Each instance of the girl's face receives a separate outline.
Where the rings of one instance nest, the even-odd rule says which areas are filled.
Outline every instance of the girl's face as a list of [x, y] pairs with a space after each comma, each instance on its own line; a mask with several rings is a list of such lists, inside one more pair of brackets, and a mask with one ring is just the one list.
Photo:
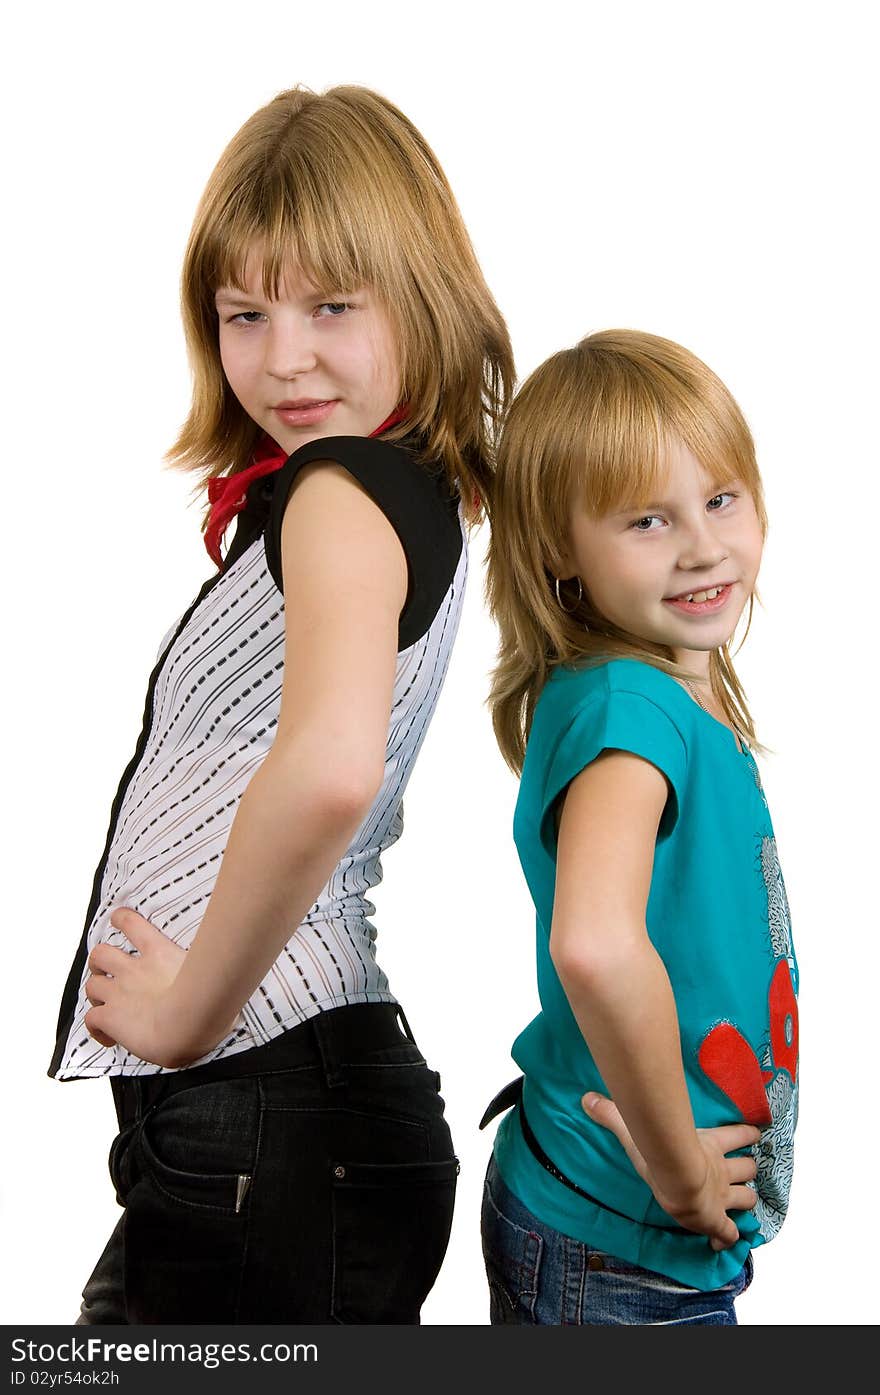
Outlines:
[[312, 440], [335, 435], [367, 436], [385, 421], [399, 403], [400, 374], [393, 332], [388, 317], [372, 292], [364, 289], [351, 295], [326, 298], [292, 264], [275, 300], [267, 300], [262, 290], [260, 258], [249, 257], [245, 267], [245, 291], [229, 286], [219, 287], [214, 298], [219, 318], [219, 346], [222, 365], [231, 389], [246, 413], [289, 453]]
[[619, 627], [640, 638], [671, 647], [678, 662], [698, 672], [708, 673], [709, 652], [729, 640], [756, 583], [764, 543], [754, 501], [742, 482], [732, 479], [718, 489], [689, 449], [678, 442], [667, 453], [668, 476], [649, 508], [624, 510], [596, 518], [577, 504], [570, 514], [570, 549], [566, 558], [566, 572], [579, 576], [596, 610]]

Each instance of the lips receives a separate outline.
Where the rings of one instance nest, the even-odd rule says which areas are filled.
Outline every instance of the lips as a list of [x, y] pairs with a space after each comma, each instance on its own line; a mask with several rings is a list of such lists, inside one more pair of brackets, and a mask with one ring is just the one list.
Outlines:
[[[685, 614], [694, 615], [702, 615], [715, 614], [723, 608], [731, 594], [733, 583], [721, 583], [713, 586], [694, 588], [677, 596], [664, 598], [664, 603]], [[703, 596], [703, 600], [687, 599], [695, 596]], [[719, 592], [710, 598], [705, 593]]]
[[286, 425], [293, 427], [317, 425], [326, 420], [338, 404], [338, 399], [297, 399], [276, 404], [272, 410], [278, 419]]

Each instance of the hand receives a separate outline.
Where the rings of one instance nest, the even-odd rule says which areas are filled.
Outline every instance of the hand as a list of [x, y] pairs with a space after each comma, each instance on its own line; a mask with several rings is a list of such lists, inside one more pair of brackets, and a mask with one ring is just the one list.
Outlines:
[[103, 1046], [121, 1045], [144, 1060], [163, 1066], [178, 1068], [208, 1052], [225, 1034], [196, 1047], [191, 1042], [191, 1025], [173, 1012], [170, 993], [187, 953], [136, 911], [120, 907], [111, 914], [110, 923], [123, 933], [137, 954], [102, 942], [88, 956], [92, 975], [86, 982], [85, 993], [92, 1006], [85, 1016], [86, 1029]]
[[760, 1130], [748, 1124], [733, 1124], [696, 1131], [706, 1162], [705, 1178], [700, 1188], [685, 1200], [675, 1198], [657, 1184], [648, 1165], [636, 1146], [620, 1113], [612, 1100], [591, 1092], [582, 1097], [582, 1106], [589, 1117], [613, 1133], [621, 1144], [636, 1171], [650, 1187], [659, 1205], [685, 1229], [708, 1236], [712, 1250], [720, 1251], [734, 1245], [739, 1237], [739, 1230], [727, 1211], [752, 1209], [757, 1203], [757, 1192], [744, 1184], [756, 1176], [757, 1169], [753, 1156], [726, 1157], [734, 1150], [752, 1146], [760, 1137]]

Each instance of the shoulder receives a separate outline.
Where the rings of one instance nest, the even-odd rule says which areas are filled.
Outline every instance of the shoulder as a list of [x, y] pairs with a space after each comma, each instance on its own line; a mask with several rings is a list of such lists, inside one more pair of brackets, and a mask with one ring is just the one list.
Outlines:
[[451, 494], [442, 467], [421, 463], [406, 445], [367, 437], [339, 436], [319, 439], [306, 444], [291, 455], [275, 476], [269, 523], [270, 532], [280, 528], [293, 486], [300, 472], [308, 465], [331, 464], [342, 466], [395, 522], [405, 526], [410, 519], [421, 521], [428, 517], [438, 525], [445, 524], [449, 532], [456, 530], [457, 499]]
[[[401, 648], [413, 643], [427, 631], [455, 574], [464, 544], [458, 497], [451, 492], [443, 468], [421, 462], [407, 445], [368, 437], [342, 436], [313, 440], [292, 454], [274, 477], [274, 488], [265, 533], [265, 546], [268, 568], [280, 591], [284, 590], [281, 547], [282, 526], [296, 480], [306, 466], [341, 465], [391, 523], [404, 551], [408, 574], [408, 591], [400, 628]], [[325, 527], [333, 528], [332, 506]]]
[[683, 742], [688, 740], [693, 710], [692, 701], [673, 677], [655, 666], [638, 659], [615, 658], [583, 666], [560, 666], [554, 670], [539, 698], [536, 713], [550, 718], [552, 726], [573, 719], [592, 708], [596, 717], [609, 710], [622, 713], [644, 714], [647, 707], [655, 709], [680, 732]]
[[688, 696], [682, 692], [683, 706], [679, 709], [676, 680], [642, 661], [616, 659], [585, 667], [559, 667], [542, 690], [528, 742], [522, 786], [547, 810], [573, 777], [605, 751], [619, 751], [638, 756], [658, 768], [677, 797], [685, 791], [688, 763]]

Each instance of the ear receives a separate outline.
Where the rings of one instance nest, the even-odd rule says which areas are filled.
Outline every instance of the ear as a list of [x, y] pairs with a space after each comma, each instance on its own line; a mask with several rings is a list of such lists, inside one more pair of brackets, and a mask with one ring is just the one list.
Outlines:
[[554, 576], [558, 576], [560, 582], [574, 578], [577, 574], [578, 570], [577, 565], [572, 555], [567, 549], [558, 554], [557, 561], [557, 569], [553, 570]]

